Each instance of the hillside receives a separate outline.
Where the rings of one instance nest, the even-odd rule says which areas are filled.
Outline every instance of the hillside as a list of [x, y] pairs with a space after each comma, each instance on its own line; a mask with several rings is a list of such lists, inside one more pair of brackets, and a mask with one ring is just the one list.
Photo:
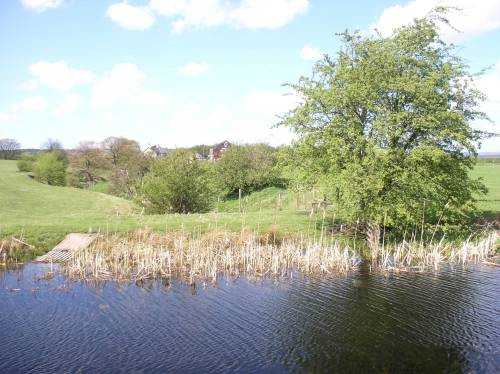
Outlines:
[[70, 232], [125, 232], [145, 227], [160, 231], [171, 230], [183, 230], [198, 233], [214, 229], [240, 231], [243, 227], [265, 232], [271, 226], [278, 226], [282, 233], [314, 231], [314, 220], [310, 220], [306, 213], [281, 209], [275, 203], [279, 193], [273, 189], [267, 192], [269, 202], [264, 200], [263, 210], [257, 209], [255, 204], [245, 208], [244, 214], [239, 213], [237, 202], [231, 201], [226, 204], [226, 209], [221, 209], [221, 213], [214, 213], [181, 215], [177, 214], [163, 215], [141, 215], [141, 209], [126, 200], [98, 192], [67, 187], [50, 186], [36, 182], [25, 173], [18, 172], [15, 161], [0, 160], [0, 238], [13, 235], [24, 238], [26, 242], [34, 245], [37, 249], [32, 255], [43, 252], [54, 245]]
[[106, 219], [112, 216], [129, 214], [133, 211], [134, 207], [130, 202], [110, 195], [74, 188], [50, 186], [34, 181], [25, 173], [18, 172], [15, 161], [0, 161], [0, 223], [10, 222], [19, 225], [42, 224], [50, 222], [51, 224], [56, 223], [81, 222], [90, 219]]

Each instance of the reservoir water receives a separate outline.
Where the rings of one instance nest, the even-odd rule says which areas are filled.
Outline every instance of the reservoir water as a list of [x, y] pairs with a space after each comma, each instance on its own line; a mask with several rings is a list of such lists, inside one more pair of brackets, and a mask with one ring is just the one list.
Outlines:
[[195, 287], [159, 280], [138, 284], [119, 285], [112, 282], [97, 284], [70, 281], [61, 276], [44, 280], [48, 265], [28, 264], [16, 270], [0, 270], [0, 373], [28, 372], [37, 373], [76, 372], [93, 373], [128, 372], [307, 372], [500, 372], [500, 269], [486, 266], [447, 268], [435, 273], [390, 275], [374, 274], [363, 268], [346, 276], [307, 278], [296, 275], [292, 278], [276, 280], [250, 281], [242, 278], [234, 280], [221, 279], [216, 286], [199, 284]]

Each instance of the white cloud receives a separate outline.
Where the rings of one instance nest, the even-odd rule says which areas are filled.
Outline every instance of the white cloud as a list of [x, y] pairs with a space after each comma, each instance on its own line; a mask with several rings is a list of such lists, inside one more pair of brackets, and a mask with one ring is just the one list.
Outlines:
[[13, 105], [11, 109], [12, 113], [17, 113], [33, 111], [43, 111], [46, 107], [46, 101], [43, 97], [39, 96], [35, 96], [33, 97], [29, 97]]
[[0, 112], [0, 122], [12, 121], [16, 121], [19, 115], [21, 115], [27, 112], [37, 112], [42, 111], [46, 108], [47, 104], [45, 99], [40, 96], [32, 96], [34, 97], [29, 97], [11, 105], [9, 109], [5, 112]]
[[[491, 70], [476, 80], [476, 85], [487, 97], [486, 101], [483, 103], [482, 110], [489, 116], [493, 123], [485, 121], [478, 122], [475, 127], [484, 131], [495, 133], [500, 133], [500, 59]], [[496, 145], [492, 150], [500, 151], [500, 138], [496, 137], [487, 141], [487, 144]]]
[[309, 0], [243, 0], [239, 6], [231, 12], [230, 17], [238, 27], [254, 29], [260, 28], [271, 29], [275, 29], [283, 26], [290, 22], [298, 15], [306, 11], [309, 4]]
[[169, 146], [187, 146], [195, 144], [209, 144], [222, 141], [224, 139], [240, 143], [255, 142], [266, 142], [274, 145], [286, 143], [292, 138], [291, 132], [285, 128], [272, 128], [279, 120], [278, 116], [285, 113], [294, 107], [298, 102], [297, 97], [292, 95], [284, 95], [279, 92], [269, 91], [259, 91], [255, 90], [222, 105], [218, 105], [204, 100], [192, 102], [184, 102], [180, 105], [172, 105], [170, 113], [162, 127], [163, 131], [159, 132], [156, 143], [160, 143]]
[[93, 81], [94, 77], [93, 73], [89, 70], [70, 68], [65, 61], [52, 62], [40, 61], [30, 66], [29, 71], [37, 80], [41, 84], [53, 89], [61, 91], [67, 91], [77, 86], [91, 83]]
[[258, 111], [264, 113], [269, 118], [277, 119], [277, 116], [284, 114], [295, 107], [300, 103], [300, 99], [294, 94], [287, 94], [271, 91], [254, 90], [247, 94], [244, 100], [245, 108], [250, 111]]
[[203, 28], [221, 25], [226, 21], [229, 8], [227, 4], [223, 4], [221, 0], [151, 0], [149, 4], [150, 8], [157, 13], [168, 18], [172, 18], [172, 27], [175, 32], [179, 32], [193, 28]]
[[15, 113], [7, 112], [0, 112], [0, 123], [11, 122], [18, 120], [17, 119], [17, 115], [13, 114]]
[[68, 94], [63, 100], [54, 110], [54, 114], [59, 117], [63, 117], [67, 115], [75, 112], [81, 101], [81, 99], [79, 95], [75, 94]]
[[110, 19], [124, 28], [132, 30], [144, 30], [152, 26], [155, 22], [155, 18], [148, 6], [133, 6], [124, 1], [124, 2], [114, 4], [109, 7], [106, 14]]
[[199, 29], [227, 24], [237, 28], [260, 29], [273, 29], [281, 27], [292, 21], [298, 15], [306, 11], [310, 0], [242, 0], [237, 4], [221, 0], [150, 0], [149, 7], [155, 12], [170, 19], [174, 32], [181, 32], [188, 29]]
[[442, 26], [441, 31], [444, 38], [449, 41], [459, 41], [493, 30], [500, 28], [500, 1], [496, 0], [428, 0], [414, 0], [402, 5], [394, 5], [385, 9], [380, 17], [372, 27], [378, 30], [382, 35], [387, 36], [396, 28], [412, 22], [414, 18], [423, 17], [430, 11], [437, 6], [452, 6], [461, 10], [451, 10], [447, 16], [454, 27], [461, 31], [458, 32], [445, 25]]
[[209, 69], [209, 65], [205, 62], [190, 62], [180, 68], [179, 71], [184, 75], [194, 77], [192, 76], [197, 76], [206, 73]]
[[279, 122], [279, 117], [285, 114], [299, 105], [302, 100], [295, 94], [284, 94], [280, 92], [272, 91], [254, 90], [247, 94], [243, 101], [243, 112], [248, 114], [243, 116], [246, 125], [240, 126], [247, 130], [242, 135], [250, 141], [263, 142], [268, 142], [274, 145], [286, 143], [292, 139], [293, 135], [289, 129], [281, 127], [277, 128], [271, 128]]
[[488, 106], [493, 107], [500, 111], [500, 59], [491, 69], [477, 79], [477, 85], [480, 90], [488, 97], [486, 102]]
[[315, 61], [319, 60], [322, 56], [322, 52], [319, 49], [309, 45], [306, 45], [301, 49], [300, 54], [301, 58], [305, 60], [311, 61]]
[[20, 84], [19, 89], [22, 91], [33, 91], [37, 89], [39, 85], [38, 81], [35, 79], [31, 79]]
[[62, 4], [64, 0], [21, 0], [22, 5], [26, 8], [32, 10], [39, 12], [43, 12], [44, 11], [52, 8], [56, 8]]
[[135, 64], [129, 63], [122, 63], [116, 65], [102, 78], [94, 84], [92, 95], [92, 105], [95, 109], [109, 107], [119, 103], [124, 103], [157, 106], [165, 105], [168, 100], [165, 95], [155, 91], [149, 91], [144, 88], [144, 84], [146, 80], [146, 74], [139, 69]]

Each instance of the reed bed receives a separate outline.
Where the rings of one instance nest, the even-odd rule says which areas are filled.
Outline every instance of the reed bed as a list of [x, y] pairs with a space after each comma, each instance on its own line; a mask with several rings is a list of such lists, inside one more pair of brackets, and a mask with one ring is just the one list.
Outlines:
[[277, 240], [275, 236], [259, 236], [255, 233], [243, 231], [238, 234], [226, 232], [213, 232], [195, 237], [179, 233], [160, 234], [142, 230], [126, 236], [111, 235], [101, 237], [90, 247], [74, 256], [62, 269], [70, 278], [77, 279], [136, 281], [152, 278], [176, 278], [191, 284], [200, 281], [216, 282], [219, 276], [237, 277], [244, 275], [250, 278], [267, 277], [281, 277], [289, 275], [295, 269], [305, 274], [332, 273], [345, 273], [356, 267], [362, 259], [348, 246], [335, 242], [324, 244], [310, 240], [289, 238]]
[[390, 271], [423, 271], [430, 268], [437, 270], [442, 263], [459, 264], [464, 265], [470, 263], [488, 262], [486, 261], [495, 254], [495, 250], [497, 235], [495, 231], [479, 236], [474, 241], [471, 236], [465, 241], [459, 244], [447, 242], [443, 239], [438, 242], [433, 242], [425, 243], [414, 239], [409, 241], [404, 240], [394, 245], [390, 245], [379, 247], [376, 251], [372, 251], [372, 264], [374, 268]]

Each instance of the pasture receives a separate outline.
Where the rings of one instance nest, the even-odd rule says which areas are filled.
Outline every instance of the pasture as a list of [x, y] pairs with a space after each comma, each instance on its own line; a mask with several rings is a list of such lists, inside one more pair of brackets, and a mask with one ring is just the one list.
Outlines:
[[[240, 202], [236, 199], [221, 202], [215, 211], [203, 214], [192, 214], [144, 215], [139, 207], [130, 201], [99, 192], [74, 188], [49, 186], [32, 180], [26, 173], [17, 172], [15, 161], [0, 160], [0, 238], [14, 235], [32, 245], [34, 249], [26, 253], [26, 258], [43, 253], [56, 244], [69, 232], [98, 232], [123, 233], [146, 227], [156, 231], [184, 231], [190, 233], [201, 233], [213, 230], [225, 230], [239, 232], [244, 228], [260, 233], [276, 230], [285, 235], [296, 234], [307, 236], [320, 235], [321, 219], [319, 215], [309, 216], [310, 202], [313, 198], [310, 193], [298, 196], [286, 190], [275, 188], [270, 188], [244, 196]], [[500, 164], [479, 162], [472, 174], [482, 178], [489, 190], [488, 195], [479, 197], [478, 205], [487, 217], [497, 217], [500, 213]]]

